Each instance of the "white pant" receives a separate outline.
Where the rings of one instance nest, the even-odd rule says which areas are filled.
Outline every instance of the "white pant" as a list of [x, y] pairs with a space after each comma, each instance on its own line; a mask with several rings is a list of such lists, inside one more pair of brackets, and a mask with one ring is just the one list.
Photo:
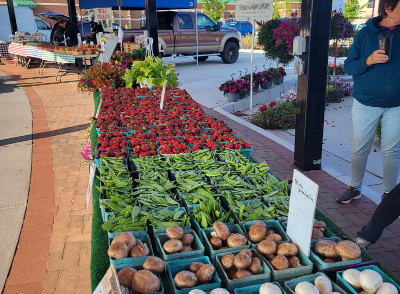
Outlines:
[[383, 184], [384, 192], [390, 192], [397, 184], [400, 162], [400, 107], [384, 108], [367, 106], [360, 103], [354, 99], [354, 103], [352, 108], [353, 130], [353, 141], [351, 161], [351, 187], [361, 188], [369, 153], [370, 153], [373, 141], [379, 120], [381, 118], [382, 129], [381, 143], [383, 171]]

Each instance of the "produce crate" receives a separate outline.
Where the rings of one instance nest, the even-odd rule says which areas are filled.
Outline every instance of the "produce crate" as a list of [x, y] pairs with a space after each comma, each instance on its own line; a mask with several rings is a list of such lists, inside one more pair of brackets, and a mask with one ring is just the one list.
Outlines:
[[[234, 294], [259, 294], [259, 291], [261, 287], [264, 283], [261, 283], [263, 284], [249, 286], [235, 289], [234, 292]], [[278, 282], [269, 282], [279, 287], [282, 292], [282, 294], [287, 294]]]
[[[323, 273], [317, 273], [310, 275], [304, 276], [284, 282], [285, 289], [288, 294], [295, 294], [295, 286], [301, 282], [305, 282], [306, 281], [311, 283], [314, 284], [314, 280], [319, 276], [323, 276], [329, 278]], [[342, 294], [346, 294], [346, 291], [342, 289], [342, 288], [332, 281], [330, 280], [332, 284], [332, 292], [337, 292]]]
[[252, 147], [248, 148], [250, 149], [240, 149], [240, 151], [246, 158], [250, 159], [251, 157]]
[[[392, 279], [376, 266], [374, 265], [370, 265], [368, 266], [356, 267], [355, 269], [359, 270], [361, 272], [366, 269], [374, 270], [382, 276], [384, 282], [392, 283], [398, 290], [400, 293], [400, 288], [398, 284], [393, 281]], [[343, 287], [348, 293], [353, 294], [357, 294], [358, 292], [351, 286], [349, 284], [342, 276], [342, 275], [344, 271], [342, 270], [343, 271], [338, 271], [336, 275], [336, 281], [338, 285]]]
[[[157, 292], [151, 292], [147, 294], [162, 294], [167, 293], [164, 288], [162, 279], [160, 275], [157, 275], [157, 276], [160, 280], [160, 290]], [[122, 269], [128, 266], [115, 265], [117, 266], [115, 266], [117, 273]], [[138, 271], [143, 269], [142, 265], [137, 265], [133, 266], [130, 267], [132, 267]]]
[[321, 258], [315, 253], [315, 245], [318, 241], [323, 240], [328, 240], [333, 241], [336, 243], [340, 241], [341, 241], [341, 239], [337, 237], [330, 237], [332, 238], [327, 238], [315, 240], [312, 241], [311, 244], [310, 260], [311, 260], [318, 270], [322, 270], [335, 267], [347, 266], [348, 265], [360, 263], [362, 262], [362, 258], [361, 257], [357, 259], [353, 260], [341, 261], [340, 262], [328, 263], [323, 262]]
[[189, 259], [167, 261], [167, 271], [168, 279], [170, 283], [170, 289], [172, 294], [185, 294], [189, 293], [192, 289], [199, 289], [204, 291], [211, 290], [215, 288], [219, 288], [221, 285], [221, 280], [218, 275], [216, 270], [210, 283], [196, 286], [192, 288], [179, 289], [175, 286], [174, 279], [177, 273], [186, 270], [188, 271], [191, 263], [196, 262], [201, 262], [205, 264], [211, 264], [210, 259], [206, 256], [201, 257]]
[[[122, 267], [142, 265], [146, 259], [150, 256], [154, 256], [154, 254], [151, 243], [150, 238], [148, 234], [144, 233], [135, 232], [131, 231], [131, 232], [135, 237], [136, 238], [143, 242], [147, 244], [150, 252], [148, 256], [142, 257], [129, 257], [121, 259], [113, 259], [109, 257], [110, 264], [112, 264], [117, 267]], [[108, 239], [108, 244], [110, 247], [110, 245], [112, 241], [119, 233], [113, 233], [113, 237]]]
[[166, 253], [163, 247], [164, 243], [169, 240], [169, 239], [166, 233], [160, 233], [156, 235], [155, 240], [158, 252], [161, 256], [163, 260], [167, 261], [179, 259], [186, 259], [204, 256], [204, 253], [205, 249], [199, 238], [196, 233], [192, 230], [188, 230], [184, 233], [190, 233], [194, 236], [194, 240], [192, 244], [193, 251], [169, 254]]
[[[298, 257], [300, 261], [303, 266], [302, 267], [285, 269], [286, 270], [275, 270], [264, 256], [261, 253], [260, 255], [271, 270], [272, 278], [275, 281], [281, 282], [290, 279], [296, 278], [300, 276], [307, 275], [311, 274], [313, 270], [313, 265], [311, 261], [299, 250]], [[258, 244], [257, 243], [253, 249], [257, 250]]]
[[[257, 257], [260, 258], [262, 266], [264, 271], [262, 274], [254, 275], [240, 279], [235, 279], [233, 280], [229, 279], [226, 273], [221, 264], [220, 260], [226, 253], [216, 255], [216, 268], [218, 273], [221, 278], [223, 286], [229, 290], [227, 291], [233, 292], [234, 289], [248, 286], [258, 284], [269, 282], [271, 278], [271, 273], [269, 269], [265, 263], [256, 250], [252, 249], [251, 250], [253, 257]], [[237, 254], [241, 251], [240, 250], [228, 252], [233, 254]]]
[[[278, 220], [274, 220], [259, 220], [267, 225], [268, 230], [272, 229], [273, 230], [282, 237], [282, 242], [275, 242], [278, 244], [285, 242], [290, 241], [290, 239], [285, 232], [282, 227]], [[258, 243], [253, 243], [250, 239], [248, 235], [248, 231], [251, 225], [258, 221], [251, 221], [249, 222], [245, 222], [242, 227], [244, 232], [251, 243], [252, 248], [256, 248]]]
[[[205, 245], [206, 251], [210, 257], [213, 263], [215, 263], [217, 255], [222, 254], [230, 253], [230, 252], [240, 250], [251, 247], [249, 240], [247, 240], [247, 245], [239, 247], [216, 250], [214, 249], [209, 241], [210, 237], [211, 239], [211, 234], [214, 230], [211, 226], [211, 228], [207, 228], [202, 230], [202, 238], [203, 242]], [[239, 233], [245, 236], [246, 237], [245, 233], [242, 230], [237, 224], [229, 224], [231, 225], [227, 225], [231, 233]]]
[[[153, 234], [154, 238], [157, 234], [161, 233], [165, 233], [167, 229], [167, 227], [163, 228], [153, 228], [150, 222], [148, 225], [148, 226], [153, 232]], [[191, 229], [190, 222], [188, 226], [185, 226], [181, 228], [185, 231], [183, 232], [185, 232]], [[178, 210], [180, 211], [184, 211], [186, 214], [186, 211], [184, 207], [179, 207]], [[173, 211], [172, 209], [171, 211]]]
[[[327, 228], [326, 228], [324, 232], [324, 238], [320, 238], [323, 239], [328, 238], [335, 237], [339, 239], [341, 238], [336, 237], [334, 233]], [[283, 228], [284, 228], [285, 232], [287, 229], [287, 220], [281, 223]], [[314, 239], [311, 241], [317, 241], [321, 239], [319, 239]], [[314, 219], [314, 223], [315, 222], [318, 220]]]

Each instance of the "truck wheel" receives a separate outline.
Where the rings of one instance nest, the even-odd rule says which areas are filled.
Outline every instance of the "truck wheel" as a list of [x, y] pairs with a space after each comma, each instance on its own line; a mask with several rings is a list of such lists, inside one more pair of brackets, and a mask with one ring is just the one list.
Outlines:
[[233, 42], [230, 42], [226, 43], [223, 51], [221, 54], [221, 58], [224, 63], [229, 64], [235, 63], [237, 61], [239, 54], [239, 50], [238, 46], [234, 43]]
[[[198, 59], [200, 62], [203, 62], [207, 60], [208, 58], [208, 56], [199, 56]], [[194, 57], [195, 60], [198, 58]]]

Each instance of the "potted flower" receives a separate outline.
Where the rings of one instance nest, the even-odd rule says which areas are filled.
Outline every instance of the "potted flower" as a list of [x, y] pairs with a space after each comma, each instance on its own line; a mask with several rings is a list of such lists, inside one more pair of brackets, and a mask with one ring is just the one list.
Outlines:
[[278, 72], [281, 78], [281, 83], [283, 83], [284, 77], [285, 75], [286, 77], [286, 72], [284, 68], [283, 67], [279, 67], [278, 70]]
[[239, 98], [241, 99], [243, 98], [250, 93], [250, 81], [246, 79], [242, 78], [240, 78], [236, 80], [236, 85], [239, 89]]
[[262, 81], [260, 85], [262, 89], [268, 89], [272, 84], [272, 73], [268, 70], [264, 70], [266, 71], [260, 72], [260, 74], [262, 77]]
[[278, 69], [276, 68], [270, 68], [269, 71], [272, 72], [273, 84], [276, 85], [280, 85], [282, 83], [281, 78], [281, 76]]
[[219, 90], [223, 92], [223, 93], [226, 97], [229, 103], [230, 102], [234, 102], [238, 101], [239, 97], [239, 93], [240, 89], [238, 85], [236, 80], [230, 80], [220, 85]]

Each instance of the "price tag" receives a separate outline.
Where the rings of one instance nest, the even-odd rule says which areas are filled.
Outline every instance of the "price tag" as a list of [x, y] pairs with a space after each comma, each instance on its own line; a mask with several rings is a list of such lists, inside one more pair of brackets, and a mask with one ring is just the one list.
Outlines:
[[93, 294], [122, 294], [120, 288], [120, 286], [117, 274], [115, 267], [111, 264], [109, 268], [99, 284], [94, 291]]
[[96, 163], [93, 161], [95, 160], [90, 160], [89, 163], [90, 164], [89, 166], [90, 172], [88, 185], [86, 197], [86, 207], [88, 210], [91, 194], [92, 196], [92, 187], [95, 175], [96, 169]]
[[163, 110], [164, 102], [165, 95], [166, 89], [167, 80], [166, 82], [165, 80], [163, 87], [162, 93], [161, 96], [160, 109]]
[[311, 239], [314, 217], [318, 193], [319, 187], [316, 183], [312, 181], [307, 177], [298, 171], [294, 169], [293, 179], [290, 198], [288, 219], [287, 228], [287, 234], [294, 244], [298, 245], [300, 250], [308, 257], [310, 253]]

